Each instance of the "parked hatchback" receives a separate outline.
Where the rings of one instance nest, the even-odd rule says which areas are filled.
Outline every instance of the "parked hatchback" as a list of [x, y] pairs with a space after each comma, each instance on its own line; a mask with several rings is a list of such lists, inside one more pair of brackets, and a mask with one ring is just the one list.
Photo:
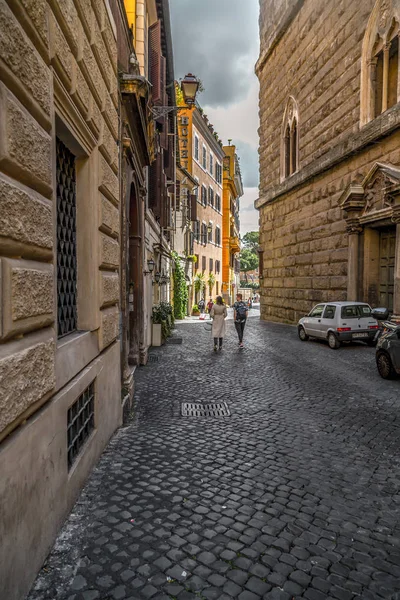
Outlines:
[[368, 304], [359, 302], [332, 302], [330, 303], [321, 303], [315, 306], [308, 315], [300, 319], [298, 323], [298, 333], [299, 337], [302, 341], [306, 341], [311, 337], [323, 339], [327, 340], [331, 349], [338, 349], [343, 341], [361, 340], [372, 346], [378, 327], [377, 321], [372, 316], [371, 308]]

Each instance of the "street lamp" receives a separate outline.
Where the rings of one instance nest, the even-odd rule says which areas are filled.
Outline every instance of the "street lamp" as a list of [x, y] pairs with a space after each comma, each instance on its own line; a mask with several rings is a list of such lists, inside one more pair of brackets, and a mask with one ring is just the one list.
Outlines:
[[198, 91], [200, 84], [199, 80], [193, 75], [190, 73], [188, 73], [181, 82], [181, 88], [185, 101], [187, 105], [193, 105], [195, 102], [196, 95]]
[[192, 74], [188, 73], [181, 82], [181, 88], [186, 105], [182, 106], [157, 106], [149, 107], [155, 119], [158, 119], [165, 116], [169, 113], [193, 107], [195, 103], [196, 95], [200, 85], [200, 81]]
[[153, 271], [155, 267], [155, 263], [153, 259], [152, 258], [147, 261], [148, 269], [148, 271], [144, 270], [143, 273], [144, 275], [151, 274]]

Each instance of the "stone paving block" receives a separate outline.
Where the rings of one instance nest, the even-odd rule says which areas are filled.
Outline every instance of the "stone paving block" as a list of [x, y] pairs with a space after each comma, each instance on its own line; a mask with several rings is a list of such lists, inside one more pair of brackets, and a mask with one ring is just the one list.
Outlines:
[[[359, 344], [332, 353], [324, 344], [299, 342], [293, 328], [249, 319], [245, 334], [253, 351], [237, 352], [234, 332], [227, 321], [228, 332], [224, 354], [215, 356], [196, 324], [177, 325], [183, 346], [167, 345], [159, 350], [162, 360], [135, 371], [136, 409], [134, 420], [113, 438], [94, 471], [62, 532], [62, 549], [49, 554], [47, 576], [41, 575], [27, 600], [55, 600], [68, 600], [90, 600], [91, 592], [98, 591], [101, 599], [120, 593], [123, 600], [166, 597], [223, 600], [258, 597], [267, 599], [350, 600], [388, 600], [400, 592], [400, 520], [396, 495], [400, 476], [397, 459], [399, 408], [397, 386], [376, 379], [373, 350]], [[212, 395], [218, 385], [232, 412], [230, 418], [204, 421], [180, 418], [180, 402], [197, 400], [199, 386], [206, 396]], [[80, 559], [78, 573], [67, 585], [59, 574], [75, 567]], [[201, 352], [202, 372], [195, 368]], [[344, 365], [352, 363], [350, 376]], [[245, 368], [246, 378], [236, 377]]]

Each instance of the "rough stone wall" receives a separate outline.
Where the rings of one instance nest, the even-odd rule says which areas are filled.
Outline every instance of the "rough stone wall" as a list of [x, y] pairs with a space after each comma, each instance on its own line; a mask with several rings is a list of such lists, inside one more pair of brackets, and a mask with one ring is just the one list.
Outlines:
[[56, 203], [55, 176], [55, 140], [60, 124], [80, 150], [77, 166], [78, 272], [78, 328], [98, 331], [98, 352], [116, 339], [118, 332], [119, 270], [119, 185], [118, 178], [117, 53], [113, 22], [110, 16], [108, 0], [93, 1], [87, 0], [36, 0], [1, 0], [0, 5], [0, 22], [2, 57], [0, 64], [0, 412], [0, 438], [52, 396], [57, 389], [57, 357], [56, 311], [57, 304], [55, 211]]
[[263, 249], [263, 278], [261, 282], [261, 317], [267, 320], [295, 322], [320, 301], [339, 301], [347, 299], [348, 236], [338, 200], [343, 191], [349, 183], [361, 182], [375, 162], [379, 161], [400, 164], [400, 132], [396, 132], [379, 143], [368, 148], [351, 159], [341, 163], [336, 167], [272, 202], [261, 207], [260, 214], [260, 243]]
[[315, 0], [305, 0], [300, 10], [265, 61], [261, 60], [271, 42], [271, 35], [275, 33], [271, 28], [272, 19], [269, 9], [283, 18], [287, 13], [285, 0], [277, 0], [271, 4], [270, 0], [261, 0], [261, 43], [258, 73], [260, 81], [260, 198], [270, 186], [279, 182], [282, 121], [287, 100], [291, 94], [299, 105], [299, 156], [300, 168], [320, 158], [337, 142], [359, 129], [360, 79], [362, 40], [375, 0], [366, 0], [362, 2]]

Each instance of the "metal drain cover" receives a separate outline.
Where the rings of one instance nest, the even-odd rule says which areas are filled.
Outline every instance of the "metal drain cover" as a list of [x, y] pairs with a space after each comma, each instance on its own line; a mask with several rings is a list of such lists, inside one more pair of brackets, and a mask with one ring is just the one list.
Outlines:
[[183, 340], [183, 338], [176, 337], [172, 337], [168, 339], [167, 340], [167, 344], [182, 344]]
[[219, 403], [209, 403], [205, 404], [201, 403], [182, 403], [181, 410], [182, 416], [195, 417], [221, 417], [230, 416], [230, 412], [228, 406], [224, 401]]
[[151, 363], [159, 362], [159, 355], [155, 354], [149, 354], [148, 357], [148, 362]]

